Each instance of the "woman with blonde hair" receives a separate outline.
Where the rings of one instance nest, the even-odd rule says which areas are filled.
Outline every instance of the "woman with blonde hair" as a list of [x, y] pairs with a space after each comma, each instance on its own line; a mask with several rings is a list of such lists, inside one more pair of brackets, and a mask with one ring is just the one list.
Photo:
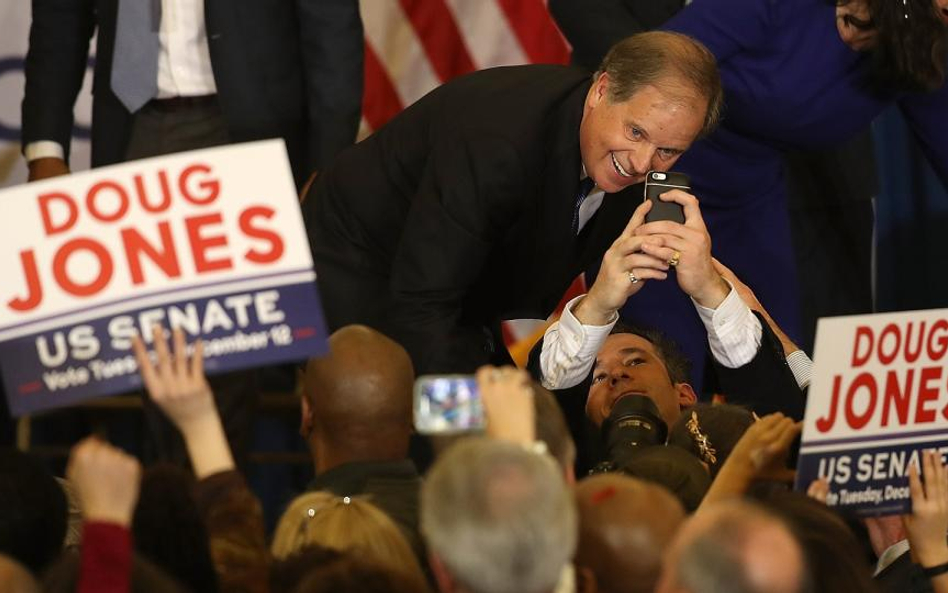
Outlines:
[[345, 552], [353, 552], [362, 558], [399, 573], [417, 582], [419, 590], [427, 590], [427, 584], [419, 562], [402, 532], [387, 515], [364, 497], [339, 497], [327, 492], [312, 492], [298, 496], [291, 502], [278, 523], [271, 546], [271, 553], [277, 560], [284, 559], [307, 546], [314, 544]]

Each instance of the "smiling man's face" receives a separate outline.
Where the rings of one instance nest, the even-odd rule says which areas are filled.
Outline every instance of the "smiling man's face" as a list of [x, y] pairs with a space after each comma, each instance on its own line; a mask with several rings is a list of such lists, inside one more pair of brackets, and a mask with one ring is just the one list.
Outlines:
[[593, 372], [593, 378], [586, 405], [586, 414], [598, 427], [608, 417], [615, 403], [622, 397], [638, 395], [648, 397], [654, 402], [666, 424], [670, 427], [679, 417], [681, 408], [693, 405], [696, 400], [694, 392], [687, 383], [673, 383], [666, 366], [651, 342], [640, 336], [629, 333], [617, 333], [608, 337], [598, 355]]
[[609, 79], [607, 74], [602, 74], [591, 87], [587, 95], [580, 131], [580, 144], [583, 164], [588, 175], [607, 193], [614, 193], [633, 184], [642, 182], [649, 170], [665, 171], [671, 168], [683, 152], [691, 145], [702, 129], [707, 109], [707, 101], [694, 92], [673, 83], [644, 86], [625, 101], [613, 103], [608, 97]]

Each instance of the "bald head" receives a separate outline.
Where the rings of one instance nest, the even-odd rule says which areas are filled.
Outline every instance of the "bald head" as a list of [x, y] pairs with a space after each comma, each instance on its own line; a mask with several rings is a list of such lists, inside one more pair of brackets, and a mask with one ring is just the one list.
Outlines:
[[758, 506], [744, 501], [735, 500], [718, 503], [703, 509], [688, 521], [680, 530], [666, 556], [657, 593], [708, 593], [725, 590], [737, 593], [798, 593], [807, 589], [808, 577], [802, 549], [786, 524], [778, 518]]
[[0, 554], [0, 593], [39, 593], [40, 590], [37, 581], [23, 565], [8, 556], [4, 554]]
[[684, 509], [679, 501], [663, 487], [628, 476], [617, 474], [599, 474], [581, 481], [575, 489], [580, 519], [580, 537], [575, 563], [582, 579], [595, 579], [595, 590], [608, 593], [633, 593], [653, 591], [660, 572], [662, 555], [685, 517]]
[[318, 438], [323, 445], [346, 452], [356, 458], [386, 459], [404, 457], [407, 453], [408, 437], [411, 431], [413, 370], [409, 355], [400, 345], [373, 329], [353, 324], [336, 331], [329, 339], [330, 355], [308, 360], [304, 381], [305, 397], [308, 404], [313, 438]]

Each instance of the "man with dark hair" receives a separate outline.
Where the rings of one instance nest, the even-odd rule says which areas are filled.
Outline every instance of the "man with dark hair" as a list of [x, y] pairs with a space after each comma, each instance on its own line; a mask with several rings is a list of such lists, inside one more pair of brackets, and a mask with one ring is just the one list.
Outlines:
[[327, 356], [308, 360], [304, 379], [304, 392], [301, 401], [301, 433], [307, 440], [313, 460], [316, 476], [309, 486], [310, 490], [325, 490], [340, 496], [352, 496], [366, 494], [402, 528], [416, 552], [421, 550], [418, 528], [418, 493], [421, 481], [415, 465], [408, 458], [409, 439], [412, 429], [412, 391], [414, 374], [411, 362], [404, 348], [378, 332], [365, 326], [347, 326], [333, 333], [329, 340], [330, 352]]
[[630, 187], [643, 181], [647, 170], [668, 170], [696, 138], [715, 125], [720, 104], [720, 83], [707, 50], [687, 37], [654, 31], [619, 42], [592, 81], [586, 71], [558, 66], [538, 65], [486, 70], [446, 83], [407, 109], [372, 136], [344, 153], [317, 179], [304, 206], [321, 295], [330, 329], [361, 322], [384, 331], [406, 346], [418, 372], [469, 372], [486, 363], [510, 361], [498, 337], [501, 319], [548, 316], [576, 274], [598, 259], [621, 231], [640, 200]]

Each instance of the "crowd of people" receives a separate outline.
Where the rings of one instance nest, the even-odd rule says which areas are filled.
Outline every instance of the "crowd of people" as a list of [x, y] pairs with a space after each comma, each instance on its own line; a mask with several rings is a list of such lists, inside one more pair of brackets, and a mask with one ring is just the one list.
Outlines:
[[[357, 2], [340, 0], [273, 7], [243, 1], [188, 14], [130, 11], [127, 3], [69, 3], [68, 9], [35, 0], [23, 120], [32, 180], [68, 173], [70, 112], [87, 59], [89, 36], [97, 29], [95, 165], [278, 135], [287, 143], [330, 335], [328, 355], [307, 360], [299, 382], [299, 432], [312, 458], [313, 478], [267, 534], [262, 506], [239, 469], [255, 388], [250, 371], [207, 379], [200, 338], [190, 344], [181, 328], [157, 326], [133, 343], [159, 457], [176, 463], [149, 465], [95, 436], [74, 444], [62, 478], [22, 451], [0, 451], [0, 592], [67, 591], [86, 593], [137, 591], [580, 593], [948, 592], [948, 469], [939, 452], [926, 451], [907, 477], [913, 505], [909, 514], [857, 519], [828, 505], [830, 485], [820, 478], [801, 493], [791, 487], [813, 361], [799, 345], [798, 285], [786, 203], [785, 152], [844, 141], [890, 102], [906, 110], [941, 176], [948, 179], [945, 76], [948, 44], [946, 0], [694, 1], [659, 31], [625, 33], [607, 48], [577, 44], [577, 57], [596, 60], [597, 72], [546, 64], [479, 71], [440, 86], [362, 142], [346, 147], [355, 132], [362, 54]], [[483, 430], [432, 436], [433, 461], [417, 454], [412, 391], [419, 374], [473, 373], [486, 420]], [[530, 353], [525, 369], [515, 368], [502, 340], [501, 320], [549, 317], [575, 275], [595, 268], [588, 292], [569, 301]], [[689, 171], [693, 186], [667, 190], [659, 199], [680, 209], [683, 221], [652, 219], [654, 204], [640, 196], [648, 172]], [[618, 1], [584, 8], [583, 22], [621, 13]], [[869, 214], [859, 207], [855, 259], [861, 263]], [[640, 28], [654, 28], [681, 6], [667, 6]], [[707, 376], [727, 403], [708, 403]], [[549, 2], [560, 20], [576, 3]], [[198, 47], [191, 64], [173, 63]], [[572, 19], [563, 31], [585, 31]]]
[[[109, 592], [134, 591], [412, 592], [541, 593], [558, 591], [733, 592], [948, 591], [948, 471], [939, 453], [927, 450], [909, 475], [913, 509], [908, 515], [857, 521], [825, 505], [829, 485], [818, 479], [805, 494], [787, 488], [795, 473], [787, 464], [802, 423], [778, 411], [758, 418], [748, 407], [676, 401], [667, 440], [626, 442], [626, 452], [606, 451], [613, 467], [577, 475], [576, 447], [555, 397], [522, 369], [484, 366], [475, 375], [487, 422], [484, 432], [452, 437], [423, 476], [407, 455], [412, 423], [413, 371], [405, 349], [366, 326], [349, 326], [332, 334], [330, 355], [308, 363], [301, 400], [301, 431], [309, 443], [316, 475], [308, 491], [291, 500], [270, 537], [265, 531], [261, 505], [236, 467], [203, 367], [201, 341], [188, 348], [183, 331], [155, 327], [154, 357], [139, 338], [133, 344], [148, 396], [182, 435], [191, 471], [168, 465], [143, 468], [137, 459], [95, 436], [74, 445], [64, 479], [56, 479], [24, 452], [5, 451], [0, 462], [0, 500], [7, 511], [0, 522], [0, 590], [12, 592], [53, 591]], [[652, 402], [657, 425], [665, 426], [659, 387], [673, 387], [674, 351], [637, 333], [634, 350], [641, 362], [596, 371], [609, 386], [635, 386], [642, 394], [615, 398], [614, 408], [631, 399]], [[592, 421], [596, 405], [587, 404]]]

